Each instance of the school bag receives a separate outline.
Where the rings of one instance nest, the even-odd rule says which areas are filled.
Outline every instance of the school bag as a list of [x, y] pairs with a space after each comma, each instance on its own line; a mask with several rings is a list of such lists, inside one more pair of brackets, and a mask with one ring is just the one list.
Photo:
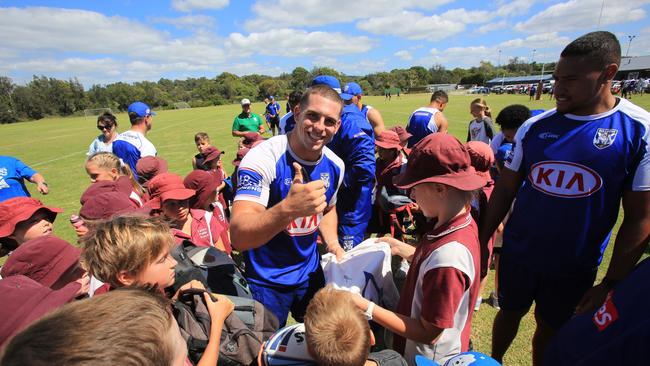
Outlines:
[[[252, 365], [256, 363], [256, 359], [262, 344], [279, 328], [279, 320], [260, 303], [252, 299], [228, 296], [235, 305], [234, 310], [225, 320], [221, 334], [218, 365], [230, 366], [235, 365]], [[199, 361], [208, 343], [208, 336], [210, 332], [210, 317], [203, 296], [204, 289], [190, 289], [179, 294], [178, 300], [173, 303], [173, 311], [183, 337], [186, 341], [188, 348], [188, 357], [195, 365]]]
[[175, 246], [171, 251], [171, 255], [178, 263], [175, 269], [176, 280], [172, 288], [174, 293], [183, 285], [193, 280], [199, 280], [210, 292], [252, 299], [252, 294], [247, 282], [237, 264], [225, 253], [213, 247], [209, 247], [197, 246], [188, 240], [184, 240], [181, 244]]

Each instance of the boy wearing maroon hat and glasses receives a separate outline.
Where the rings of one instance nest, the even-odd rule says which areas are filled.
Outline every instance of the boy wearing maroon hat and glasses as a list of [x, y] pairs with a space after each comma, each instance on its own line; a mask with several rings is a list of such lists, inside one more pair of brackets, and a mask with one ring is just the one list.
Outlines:
[[395, 178], [395, 185], [399, 188], [411, 190], [411, 196], [419, 205], [424, 215], [432, 221], [432, 229], [425, 234], [416, 248], [390, 237], [379, 239], [390, 244], [393, 253], [411, 262], [396, 313], [382, 308], [357, 295], [354, 301], [367, 316], [396, 334], [393, 346], [395, 350], [403, 354], [409, 364], [415, 364], [415, 356], [419, 354], [441, 364], [454, 355], [468, 350], [473, 306], [478, 294], [480, 279], [480, 252], [477, 226], [470, 213], [470, 204], [474, 192], [486, 184], [486, 179], [478, 175], [470, 163], [470, 157], [465, 147], [453, 136], [446, 134], [430, 134], [415, 145], [408, 161], [406, 171]]

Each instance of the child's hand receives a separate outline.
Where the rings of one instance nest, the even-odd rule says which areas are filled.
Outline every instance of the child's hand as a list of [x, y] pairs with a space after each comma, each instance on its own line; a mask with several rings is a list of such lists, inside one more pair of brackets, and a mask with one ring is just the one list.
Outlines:
[[234, 309], [234, 305], [232, 301], [223, 295], [217, 294], [211, 294], [217, 301], [213, 301], [210, 295], [207, 292], [203, 294], [205, 299], [208, 310], [212, 321], [217, 321], [222, 322], [231, 314]]
[[410, 260], [414, 254], [415, 248], [408, 244], [391, 237], [381, 237], [376, 240], [377, 243], [386, 243], [390, 245], [392, 255], [397, 255], [405, 259]]
[[82, 224], [83, 225], [75, 226], [73, 224], [73, 227], [77, 236], [77, 237], [81, 237], [85, 235], [89, 230], [86, 226]]
[[196, 288], [198, 289], [205, 290], [205, 286], [199, 281], [197, 280], [193, 280], [189, 282], [180, 287], [177, 292], [176, 292], [172, 298], [174, 300], [178, 299], [179, 294], [184, 291], [189, 289]]
[[76, 282], [80, 284], [80, 288], [77, 293], [77, 296], [85, 295], [89, 293], [88, 292], [90, 288], [90, 277], [87, 272], [84, 272], [84, 274], [82, 277], [75, 281]]

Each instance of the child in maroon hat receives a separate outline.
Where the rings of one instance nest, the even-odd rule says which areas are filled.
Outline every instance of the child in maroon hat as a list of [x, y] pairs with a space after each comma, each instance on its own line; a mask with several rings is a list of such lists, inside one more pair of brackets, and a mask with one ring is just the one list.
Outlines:
[[406, 130], [406, 129], [401, 126], [395, 126], [388, 129], [398, 134], [400, 141], [400, 145], [401, 145], [403, 149], [402, 151], [407, 157], [411, 150], [411, 149], [407, 148], [407, 144], [410, 137], [412, 137], [412, 134], [407, 131]]
[[144, 191], [140, 185], [135, 179], [129, 165], [124, 163], [120, 158], [113, 154], [108, 152], [100, 152], [89, 157], [85, 165], [86, 171], [90, 178], [92, 183], [103, 182], [114, 182], [130, 188], [129, 194], [129, 198], [138, 204], [139, 208], [143, 205], [144, 201], [142, 196]]
[[58, 213], [63, 211], [59, 208], [46, 206], [39, 200], [29, 197], [16, 197], [4, 201], [0, 203], [0, 257], [4, 256], [25, 242], [36, 237], [50, 235], [53, 230], [53, 223]]
[[229, 225], [225, 211], [226, 206], [222, 199], [218, 198], [222, 184], [222, 180], [215, 172], [199, 170], [194, 170], [187, 175], [183, 182], [186, 188], [195, 190], [196, 194], [190, 200], [190, 209], [200, 209], [205, 210], [208, 214], [212, 213], [217, 218], [224, 228], [228, 228]]
[[79, 262], [81, 251], [67, 242], [52, 235], [48, 235], [29, 240], [12, 252], [1, 269], [0, 273], [3, 278], [18, 275], [24, 275], [54, 290], [60, 289], [75, 281], [80, 285], [77, 295], [83, 295], [88, 292], [89, 278], [86, 272], [80, 267]]
[[167, 161], [159, 157], [149, 156], [145, 156], [138, 160], [136, 164], [136, 170], [138, 177], [138, 181], [142, 186], [146, 188], [147, 182], [155, 176], [155, 175], [169, 171]]
[[380, 238], [391, 246], [392, 251], [411, 262], [396, 313], [382, 308], [357, 295], [355, 299], [356, 304], [371, 319], [395, 333], [393, 345], [395, 350], [403, 354], [409, 364], [415, 364], [415, 356], [419, 354], [441, 364], [454, 355], [468, 350], [474, 303], [478, 294], [480, 279], [480, 252], [477, 227], [470, 213], [470, 203], [474, 192], [486, 185], [486, 179], [478, 175], [471, 165], [469, 154], [461, 142], [450, 134], [432, 133], [415, 145], [409, 158], [405, 172], [396, 177], [394, 183], [399, 188], [412, 190], [410, 195], [418, 204], [424, 215], [435, 224], [422, 238], [417, 248], [393, 238]]
[[179, 243], [186, 239], [190, 240], [198, 246], [213, 246], [230, 254], [232, 250], [227, 231], [212, 214], [206, 215], [207, 211], [200, 209], [189, 209], [189, 199], [195, 196], [195, 190], [186, 188], [181, 177], [172, 173], [162, 173], [153, 178], [148, 184], [148, 188], [151, 199], [146, 205], [158, 213], [169, 222], [172, 228], [172, 232]]

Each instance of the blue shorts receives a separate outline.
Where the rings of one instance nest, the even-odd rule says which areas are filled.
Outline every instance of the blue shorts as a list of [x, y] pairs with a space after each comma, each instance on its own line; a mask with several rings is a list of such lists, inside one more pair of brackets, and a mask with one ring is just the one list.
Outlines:
[[339, 242], [345, 251], [352, 249], [363, 241], [366, 230], [368, 226], [368, 222], [356, 224], [348, 224], [339, 222], [338, 227], [338, 236]]
[[322, 269], [319, 264], [316, 271], [310, 274], [308, 280], [298, 285], [289, 287], [283, 286], [270, 286], [249, 282], [249, 285], [254, 299], [261, 303], [279, 319], [280, 328], [285, 327], [289, 311], [291, 311], [292, 317], [298, 322], [302, 322], [308, 305], [316, 292], [325, 286], [325, 281]]
[[536, 312], [548, 325], [557, 330], [569, 319], [574, 315], [575, 308], [582, 297], [593, 285], [597, 273], [597, 269], [568, 274], [545, 273], [531, 270], [528, 266], [510, 258], [506, 258], [502, 255], [499, 262], [498, 287], [499, 292], [498, 296], [501, 309], [508, 311], [527, 311], [534, 301], [536, 305]]

